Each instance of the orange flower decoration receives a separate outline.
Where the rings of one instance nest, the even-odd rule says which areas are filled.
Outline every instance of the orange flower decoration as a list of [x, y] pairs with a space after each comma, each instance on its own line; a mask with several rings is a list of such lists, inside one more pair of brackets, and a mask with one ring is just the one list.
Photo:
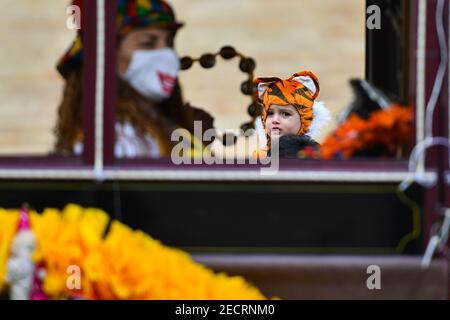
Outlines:
[[412, 108], [398, 105], [394, 105], [386, 109], [373, 112], [367, 120], [363, 119], [355, 114], [350, 115], [348, 119], [335, 130], [334, 134], [330, 135], [321, 146], [321, 157], [324, 159], [331, 159], [337, 157], [341, 157], [345, 159], [352, 157], [357, 152], [371, 150], [378, 148], [385, 150], [387, 154], [393, 155], [398, 149], [408, 145], [411, 139], [413, 115]]

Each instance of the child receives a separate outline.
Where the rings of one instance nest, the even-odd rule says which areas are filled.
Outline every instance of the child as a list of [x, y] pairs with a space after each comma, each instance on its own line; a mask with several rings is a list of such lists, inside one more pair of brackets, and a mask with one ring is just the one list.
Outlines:
[[275, 77], [267, 78], [259, 78], [254, 81], [257, 86], [258, 101], [262, 104], [263, 110], [261, 118], [267, 139], [267, 149], [257, 150], [255, 157], [261, 157], [270, 156], [271, 142], [274, 139], [278, 139], [279, 145], [279, 155], [283, 158], [297, 158], [302, 151], [306, 151], [317, 150], [319, 145], [313, 138], [330, 118], [329, 112], [322, 102], [315, 101], [320, 91], [318, 78], [311, 71], [302, 71], [295, 74], [288, 79], [284, 80]]

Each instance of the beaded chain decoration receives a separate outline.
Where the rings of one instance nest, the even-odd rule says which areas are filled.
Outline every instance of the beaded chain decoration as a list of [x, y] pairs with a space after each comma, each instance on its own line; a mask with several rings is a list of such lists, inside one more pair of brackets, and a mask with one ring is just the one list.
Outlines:
[[[256, 63], [254, 59], [245, 56], [237, 51], [231, 46], [223, 46], [219, 52], [213, 54], [209, 53], [204, 54], [197, 58], [192, 58], [188, 56], [182, 57], [180, 60], [181, 66], [181, 70], [187, 70], [193, 66], [194, 62], [198, 62], [204, 69], [209, 69], [215, 66], [216, 62], [216, 57], [219, 56], [226, 60], [232, 59], [235, 57], [240, 57], [239, 69], [243, 72], [248, 74], [248, 79], [241, 84], [240, 89], [243, 94], [251, 97], [251, 103], [247, 109], [248, 114], [252, 117], [251, 121], [243, 123], [240, 128], [245, 132], [250, 129], [254, 129], [255, 119], [261, 115], [262, 109], [257, 100], [256, 93], [256, 89], [253, 84], [254, 76], [254, 71], [256, 67]], [[235, 135], [229, 138], [230, 133], [226, 133], [223, 138], [223, 144], [231, 143], [235, 143], [237, 138]]]

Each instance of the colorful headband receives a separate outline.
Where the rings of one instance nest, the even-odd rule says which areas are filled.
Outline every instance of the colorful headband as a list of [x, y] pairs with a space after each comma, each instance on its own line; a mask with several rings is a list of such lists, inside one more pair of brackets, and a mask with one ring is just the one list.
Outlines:
[[269, 109], [272, 104], [283, 105], [281, 106], [290, 105], [294, 106], [299, 114], [301, 120], [301, 124], [298, 135], [303, 135], [308, 133], [312, 123], [314, 115], [313, 107], [320, 90], [318, 78], [310, 71], [303, 71], [293, 74], [289, 79], [283, 80], [277, 77], [263, 78], [257, 78], [254, 82], [257, 87], [258, 101], [263, 105], [262, 116], [262, 121], [264, 128]]
[[[176, 20], [174, 12], [170, 6], [163, 0], [117, 0], [117, 11], [116, 24], [117, 34], [120, 38], [124, 36], [134, 29], [152, 26], [176, 30], [184, 25]], [[83, 24], [71, 46], [59, 61], [57, 65], [57, 69], [63, 77], [67, 77], [70, 71], [80, 66], [82, 61], [83, 53]], [[81, 10], [83, 14], [83, 5], [85, 0], [73, 0], [73, 5], [78, 6]]]

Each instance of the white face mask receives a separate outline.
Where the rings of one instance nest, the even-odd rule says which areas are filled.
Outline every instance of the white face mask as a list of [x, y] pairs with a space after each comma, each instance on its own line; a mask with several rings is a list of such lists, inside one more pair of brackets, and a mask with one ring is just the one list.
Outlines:
[[163, 49], [147, 50], [139, 50], [134, 52], [130, 64], [126, 73], [125, 78], [138, 92], [154, 101], [159, 102], [170, 96], [174, 88], [180, 65], [179, 59], [173, 48], [161, 48]]

